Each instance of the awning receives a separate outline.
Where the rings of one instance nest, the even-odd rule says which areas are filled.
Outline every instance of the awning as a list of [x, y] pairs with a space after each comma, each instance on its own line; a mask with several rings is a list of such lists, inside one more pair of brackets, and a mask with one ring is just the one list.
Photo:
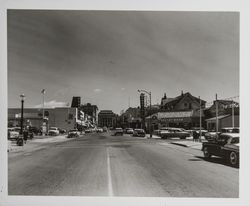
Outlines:
[[[193, 116], [193, 111], [181, 111], [177, 112], [159, 112], [155, 114], [151, 115], [152, 119], [159, 119], [174, 118], [189, 118]], [[148, 119], [151, 117], [149, 116], [147, 117], [145, 118]]]

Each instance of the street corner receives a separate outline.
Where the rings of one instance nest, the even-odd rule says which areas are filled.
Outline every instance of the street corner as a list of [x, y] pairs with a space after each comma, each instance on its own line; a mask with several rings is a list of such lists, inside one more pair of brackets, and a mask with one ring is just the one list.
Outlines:
[[202, 142], [185, 141], [174, 141], [172, 142], [171, 143], [171, 144], [178, 145], [178, 146], [187, 147], [189, 148], [201, 150], [202, 146]]

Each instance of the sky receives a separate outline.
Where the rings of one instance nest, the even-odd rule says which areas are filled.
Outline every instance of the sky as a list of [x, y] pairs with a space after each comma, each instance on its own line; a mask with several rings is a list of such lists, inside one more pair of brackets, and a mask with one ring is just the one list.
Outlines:
[[159, 104], [165, 92], [168, 97], [175, 97], [181, 94], [181, 91], [190, 93], [208, 102], [213, 101], [217, 92], [219, 100], [239, 95], [239, 14], [235, 12], [193, 12], [147, 11], [68, 11], [52, 10], [48, 11], [42, 10], [9, 10], [7, 16], [8, 38], [8, 107], [20, 107], [20, 94], [26, 94], [25, 107], [40, 107], [42, 100], [41, 90], [45, 88], [45, 106], [50, 107], [71, 104], [72, 96], [81, 96], [82, 104], [89, 103], [96, 104], [100, 110], [109, 109], [117, 113], [128, 108], [139, 106], [139, 96], [138, 89], [143, 89], [152, 92], [152, 104]]

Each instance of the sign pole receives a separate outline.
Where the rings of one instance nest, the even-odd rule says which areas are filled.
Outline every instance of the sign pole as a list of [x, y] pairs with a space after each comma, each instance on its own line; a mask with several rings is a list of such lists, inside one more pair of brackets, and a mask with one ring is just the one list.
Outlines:
[[217, 96], [217, 92], [216, 94], [216, 134], [218, 131], [218, 105]]
[[234, 129], [234, 103], [232, 99], [232, 126]]
[[201, 130], [202, 122], [202, 118], [201, 105], [201, 99], [199, 95], [199, 103], [200, 109], [200, 113], [199, 118], [200, 116], [199, 121], [199, 140], [201, 143]]

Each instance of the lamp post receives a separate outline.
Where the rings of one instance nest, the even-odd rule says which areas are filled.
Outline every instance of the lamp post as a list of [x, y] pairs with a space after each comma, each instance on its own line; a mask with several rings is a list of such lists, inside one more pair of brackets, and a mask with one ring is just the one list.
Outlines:
[[148, 94], [150, 99], [150, 103], [149, 114], [150, 114], [149, 121], [149, 128], [150, 138], [152, 138], [152, 132], [151, 117], [151, 112], [152, 108], [151, 99], [151, 90], [150, 92], [145, 90], [139, 90], [138, 88], [138, 92], [140, 93], [144, 93]]
[[[45, 131], [44, 126], [45, 128], [44, 119], [45, 115], [44, 114], [44, 103], [45, 89], [42, 89], [41, 94], [42, 92], [42, 135], [45, 136]], [[47, 131], [47, 128], [46, 129]]]
[[21, 103], [21, 120], [20, 124], [21, 128], [20, 133], [22, 136], [23, 132], [23, 111], [24, 103], [25, 95], [23, 94], [20, 95]]

